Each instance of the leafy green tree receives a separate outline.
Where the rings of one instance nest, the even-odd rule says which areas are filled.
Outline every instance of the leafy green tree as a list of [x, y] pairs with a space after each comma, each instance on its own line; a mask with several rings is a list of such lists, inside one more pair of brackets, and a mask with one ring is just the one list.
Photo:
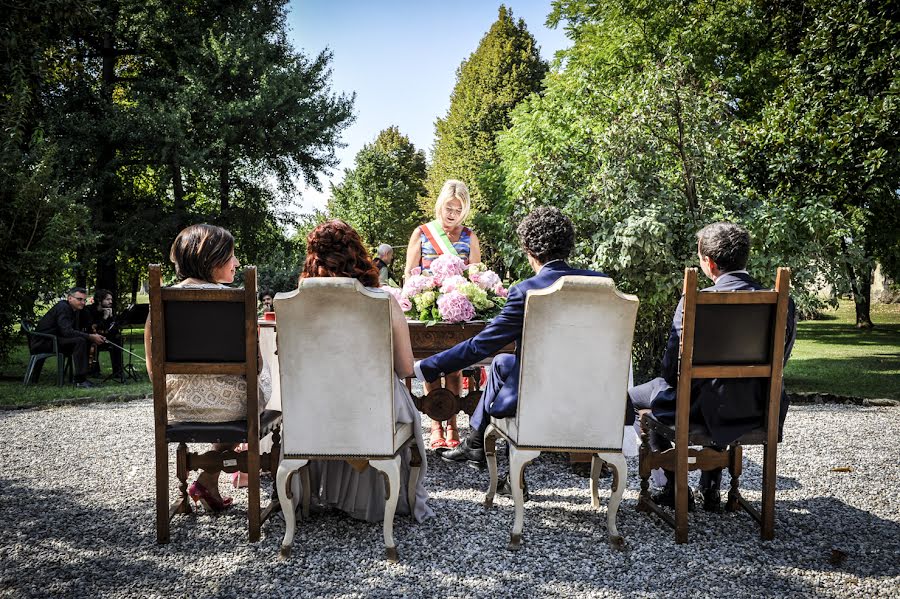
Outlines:
[[349, 223], [357, 230], [371, 249], [384, 242], [395, 247], [395, 263], [403, 264], [407, 242], [412, 231], [422, 221], [417, 199], [425, 193], [426, 162], [424, 152], [416, 149], [407, 137], [401, 133], [397, 127], [392, 126], [380, 132], [374, 143], [365, 145], [356, 155], [354, 168], [345, 170], [344, 181], [331, 187], [332, 196], [328, 204], [328, 213]]
[[[540, 89], [548, 67], [540, 57], [535, 41], [522, 19], [514, 21], [512, 11], [501, 5], [497, 19], [479, 43], [478, 47], [460, 66], [447, 115], [436, 121], [432, 164], [429, 169], [426, 187], [429, 193], [422, 201], [422, 209], [430, 215], [440, 189], [446, 179], [462, 179], [469, 186], [473, 207], [473, 214], [489, 212], [502, 198], [502, 181], [497, 172], [500, 159], [495, 146], [495, 135], [509, 126], [509, 112], [522, 100]], [[487, 259], [491, 260], [490, 249], [495, 236], [490, 229], [492, 221], [485, 221], [478, 231]]]
[[[748, 143], [740, 155], [747, 185], [789, 211], [815, 217], [797, 223], [799, 230], [814, 230], [827, 241], [820, 246], [825, 254], [818, 262], [832, 267], [831, 277], [839, 281], [842, 274], [854, 295], [857, 327], [871, 328], [870, 307], [871, 283], [876, 259], [880, 259], [888, 272], [896, 276], [900, 259], [900, 218], [898, 214], [900, 182], [900, 106], [897, 95], [900, 90], [900, 22], [893, 2], [875, 1], [828, 0], [804, 2], [805, 21], [784, 23], [789, 32], [799, 28], [799, 41], [787, 75], [762, 114], [762, 119], [748, 129]], [[822, 214], [830, 216], [822, 224]]]

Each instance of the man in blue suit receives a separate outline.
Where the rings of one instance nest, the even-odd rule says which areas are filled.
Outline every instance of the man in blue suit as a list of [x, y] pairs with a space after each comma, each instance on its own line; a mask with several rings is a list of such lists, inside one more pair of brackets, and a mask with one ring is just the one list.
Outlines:
[[536, 275], [510, 288], [507, 303], [499, 315], [478, 335], [451, 348], [414, 364], [416, 375], [422, 381], [436, 381], [442, 374], [457, 371], [477, 363], [512, 342], [517, 344], [515, 354], [500, 354], [494, 358], [483, 393], [470, 421], [471, 432], [457, 448], [443, 452], [440, 457], [449, 462], [465, 462], [478, 467], [485, 467], [484, 434], [490, 422], [490, 416], [507, 417], [515, 414], [518, 399], [520, 342], [522, 337], [526, 295], [531, 290], [547, 288], [563, 275], [606, 276], [598, 272], [571, 268], [565, 262], [574, 247], [574, 228], [570, 220], [555, 207], [539, 207], [532, 212], [518, 225], [517, 232], [529, 262]]
[[[768, 379], [702, 379], [693, 382], [691, 392], [690, 421], [705, 425], [716, 444], [723, 448], [765, 421], [768, 390]], [[764, 288], [745, 271], [750, 249], [750, 236], [744, 228], [735, 224], [719, 222], [708, 225], [697, 233], [700, 268], [714, 283], [713, 287], [704, 288], [704, 292], [759, 290]], [[679, 349], [682, 329], [683, 297], [676, 308], [661, 367], [661, 376], [628, 390], [629, 397], [636, 410], [651, 409], [655, 417], [663, 422], [674, 423], [676, 403]], [[705, 510], [715, 512], [720, 510], [721, 469], [701, 472], [700, 490], [703, 495]], [[795, 304], [790, 299], [788, 308], [784, 361], [789, 358], [796, 335]], [[658, 505], [674, 506], [674, 479], [668, 476], [664, 489], [652, 497]], [[650, 449], [661, 451], [671, 447], [671, 443], [659, 434], [650, 433]], [[788, 407], [788, 400], [782, 387], [780, 428], [784, 421]], [[689, 510], [694, 505], [689, 494]]]

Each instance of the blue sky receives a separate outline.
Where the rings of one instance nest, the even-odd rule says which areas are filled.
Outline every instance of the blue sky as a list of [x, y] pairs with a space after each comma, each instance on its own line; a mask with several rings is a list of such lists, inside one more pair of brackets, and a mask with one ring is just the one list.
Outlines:
[[569, 45], [562, 29], [549, 30], [543, 25], [551, 9], [549, 0], [458, 0], [453, 2], [385, 0], [291, 0], [288, 7], [289, 39], [295, 48], [311, 57], [327, 47], [333, 52], [332, 88], [334, 92], [356, 93], [355, 122], [344, 132], [343, 141], [347, 146], [337, 150], [340, 166], [321, 178], [324, 194], [308, 188], [299, 201], [301, 213], [324, 207], [328, 194], [328, 182], [340, 182], [344, 169], [353, 167], [353, 158], [363, 145], [372, 141], [382, 129], [394, 124], [430, 157], [433, 140], [435, 119], [446, 114], [458, 67], [473, 51], [496, 18], [501, 2], [512, 10], [515, 19], [523, 18], [539, 46], [542, 56], [549, 61], [555, 52]]

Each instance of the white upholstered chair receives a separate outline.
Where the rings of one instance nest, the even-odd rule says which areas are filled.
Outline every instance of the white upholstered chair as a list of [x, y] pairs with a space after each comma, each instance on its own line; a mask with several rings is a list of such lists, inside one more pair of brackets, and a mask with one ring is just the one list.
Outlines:
[[[393, 349], [389, 296], [385, 292], [368, 290], [353, 278], [306, 278], [296, 291], [277, 294], [274, 303], [277, 319], [277, 348], [280, 374], [283, 421], [283, 458], [278, 470], [276, 483], [286, 524], [286, 531], [281, 550], [282, 556], [289, 557], [296, 524], [288, 487], [291, 475], [301, 468], [303, 516], [308, 517], [310, 496], [308, 460], [343, 460], [365, 462], [383, 473], [387, 486], [383, 533], [388, 560], [397, 561], [398, 555], [391, 531], [400, 489], [400, 450], [414, 441], [414, 431], [410, 423], [395, 427]], [[415, 504], [415, 486], [421, 470], [416, 463], [418, 452], [414, 451], [408, 490], [408, 497], [411, 514]]]
[[609, 540], [614, 547], [625, 544], [616, 527], [616, 516], [627, 476], [627, 467], [622, 451], [624, 418], [634, 328], [639, 301], [635, 296], [620, 293], [608, 277], [564, 276], [547, 289], [531, 291], [527, 294], [521, 352], [519, 400], [516, 415], [506, 418], [492, 418], [484, 437], [491, 481], [484, 505], [491, 508], [497, 487], [496, 438], [501, 435], [509, 444], [510, 477], [515, 514], [509, 549], [517, 549], [521, 543], [524, 519], [524, 507], [522, 483], [524, 467], [543, 452], [589, 452], [593, 454], [590, 481], [592, 505], [599, 508], [598, 477], [603, 461], [614, 467], [613, 490], [607, 513]]

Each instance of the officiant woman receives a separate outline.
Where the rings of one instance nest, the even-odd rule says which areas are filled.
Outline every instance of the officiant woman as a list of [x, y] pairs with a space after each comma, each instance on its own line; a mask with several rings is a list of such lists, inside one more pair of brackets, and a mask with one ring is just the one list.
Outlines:
[[[470, 211], [470, 198], [467, 186], [462, 181], [450, 179], [445, 182], [436, 201], [434, 212], [436, 219], [418, 227], [413, 231], [408, 245], [405, 272], [405, 277], [409, 278], [415, 272], [429, 272], [430, 265], [438, 256], [447, 253], [463, 259], [466, 265], [478, 263], [482, 260], [479, 243], [476, 233], [463, 224]], [[459, 445], [456, 415], [444, 423], [432, 420], [430, 444], [431, 449], [454, 448]], [[457, 371], [443, 376], [443, 386], [440, 379], [432, 383], [425, 383], [425, 391], [429, 392], [442, 386], [458, 396], [462, 385], [462, 374]]]

